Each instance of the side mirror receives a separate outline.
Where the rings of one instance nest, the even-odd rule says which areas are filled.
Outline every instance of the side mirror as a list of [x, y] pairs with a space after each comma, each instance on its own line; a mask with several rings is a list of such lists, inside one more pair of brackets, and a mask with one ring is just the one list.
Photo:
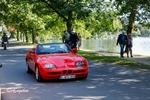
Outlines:
[[73, 53], [77, 53], [77, 48], [74, 48], [72, 49]]
[[2, 64], [0, 64], [0, 69], [2, 66]]
[[29, 53], [35, 53], [35, 50], [29, 50]]

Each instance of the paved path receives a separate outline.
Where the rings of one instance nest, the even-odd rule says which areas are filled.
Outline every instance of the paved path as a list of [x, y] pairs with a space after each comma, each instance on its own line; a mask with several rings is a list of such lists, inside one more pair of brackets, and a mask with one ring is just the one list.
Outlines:
[[[124, 56], [125, 58], [124, 59], [132, 60], [143, 64], [150, 65], [150, 56], [136, 55], [133, 54], [133, 55], [132, 59], [130, 56], [128, 59], [125, 53]], [[99, 55], [104, 56], [115, 56], [120, 57], [119, 53], [115, 53], [105, 52], [99, 52], [98, 51]], [[82, 49], [82, 50], [89, 51], [89, 50]], [[96, 51], [95, 50], [95, 52], [96, 52]]]
[[[126, 55], [124, 59], [132, 60], [140, 63], [150, 65], [150, 57], [148, 56], [137, 55], [133, 55], [133, 57], [131, 57], [127, 58]], [[111, 53], [103, 52], [99, 52], [99, 55], [106, 56], [118, 56], [119, 58], [120, 55], [116, 53]]]

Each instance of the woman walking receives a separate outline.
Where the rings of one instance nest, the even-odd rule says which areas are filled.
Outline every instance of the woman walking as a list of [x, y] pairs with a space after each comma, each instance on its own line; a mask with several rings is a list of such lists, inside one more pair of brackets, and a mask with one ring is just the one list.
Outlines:
[[130, 52], [130, 57], [133, 57], [132, 52], [133, 41], [132, 38], [131, 34], [128, 34], [127, 39], [127, 58], [129, 58], [129, 54]]

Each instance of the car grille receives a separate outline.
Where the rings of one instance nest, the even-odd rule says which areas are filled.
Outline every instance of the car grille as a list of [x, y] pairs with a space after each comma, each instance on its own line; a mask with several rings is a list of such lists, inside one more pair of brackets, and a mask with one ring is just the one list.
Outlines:
[[48, 72], [48, 75], [51, 75], [54, 74], [52, 75], [57, 74], [76, 74], [86, 72], [85, 70], [62, 70], [62, 72]]
[[63, 70], [63, 74], [71, 74], [72, 72], [72, 70]]

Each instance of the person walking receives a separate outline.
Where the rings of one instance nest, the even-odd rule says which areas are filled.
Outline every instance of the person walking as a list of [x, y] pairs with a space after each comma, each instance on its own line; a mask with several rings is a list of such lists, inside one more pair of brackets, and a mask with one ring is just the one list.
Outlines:
[[125, 35], [125, 32], [121, 32], [123, 33], [119, 34], [119, 36], [118, 36], [116, 45], [118, 45], [119, 43], [120, 47], [120, 57], [123, 58], [124, 58], [123, 53], [124, 55], [124, 48], [126, 44], [127, 40], [127, 35]]
[[81, 45], [82, 38], [80, 33], [78, 33], [78, 40], [79, 38], [78, 43], [78, 51], [80, 49]]
[[62, 42], [68, 44], [69, 44], [70, 34], [65, 30], [63, 35], [62, 38]]
[[127, 58], [129, 58], [129, 54], [130, 52], [130, 57], [133, 57], [132, 52], [132, 47], [133, 45], [132, 38], [131, 34], [128, 34], [127, 39], [127, 46], [126, 44], [127, 50]]
[[70, 35], [69, 44], [70, 47], [73, 48], [77, 48], [77, 43], [79, 39], [75, 31], [72, 31]]

